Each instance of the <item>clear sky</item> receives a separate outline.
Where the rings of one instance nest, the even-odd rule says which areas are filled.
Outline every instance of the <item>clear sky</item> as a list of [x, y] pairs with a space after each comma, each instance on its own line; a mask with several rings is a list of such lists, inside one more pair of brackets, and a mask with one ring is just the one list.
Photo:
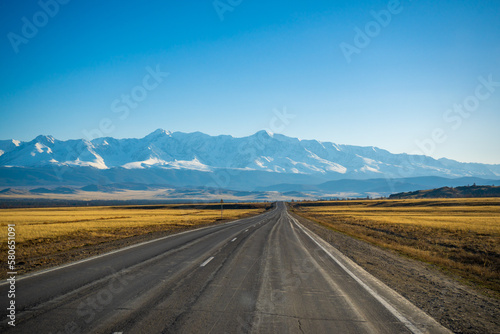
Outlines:
[[[395, 153], [424, 153], [437, 158], [444, 157], [467, 162], [500, 163], [500, 1], [425, 0], [377, 1], [295, 1], [223, 0], [99, 1], [55, 0], [27, 1], [1, 0], [0, 5], [0, 139], [31, 140], [39, 134], [49, 134], [59, 139], [91, 138], [102, 134], [118, 138], [142, 137], [158, 128], [175, 131], [244, 136], [266, 129], [294, 137], [346, 144], [381, 147]], [[291, 115], [279, 120], [285, 111]]]

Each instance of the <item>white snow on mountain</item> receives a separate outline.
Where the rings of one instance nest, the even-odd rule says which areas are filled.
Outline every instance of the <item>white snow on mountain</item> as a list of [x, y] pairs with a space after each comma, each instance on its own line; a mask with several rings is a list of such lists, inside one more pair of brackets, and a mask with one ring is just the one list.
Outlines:
[[1, 156], [6, 153], [11, 151], [20, 145], [21, 143], [20, 141], [11, 139], [13, 140], [0, 140], [0, 156]]
[[500, 165], [461, 163], [447, 159], [435, 159], [424, 156], [410, 156], [406, 154], [393, 154], [380, 148], [343, 145], [313, 140], [302, 140], [264, 131], [260, 131], [251, 136], [239, 138], [225, 135], [211, 136], [198, 132], [190, 133], [172, 132], [159, 129], [142, 138], [116, 139], [111, 137], [99, 138], [89, 141], [83, 139], [62, 141], [49, 136], [39, 136], [28, 142], [9, 140], [0, 141], [0, 166], [40, 167], [53, 165], [78, 167], [85, 166], [101, 169], [117, 168], [134, 169], [146, 169], [153, 168], [193, 170], [207, 172], [212, 172], [222, 169], [231, 169], [249, 171], [265, 171], [277, 173], [330, 175], [338, 177], [363, 178], [390, 176], [402, 177], [417, 176], [435, 176], [458, 177], [464, 176], [495, 177], [500, 176]]

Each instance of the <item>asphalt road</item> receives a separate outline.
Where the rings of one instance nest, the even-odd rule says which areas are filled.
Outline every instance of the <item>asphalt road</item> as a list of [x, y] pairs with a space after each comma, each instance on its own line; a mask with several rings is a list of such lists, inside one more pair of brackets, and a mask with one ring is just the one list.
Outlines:
[[[284, 203], [278, 203], [276, 208], [259, 216], [178, 234], [138, 245], [51, 270], [19, 278], [16, 282], [16, 327], [9, 326], [5, 316], [0, 327], [1, 332], [16, 333], [427, 333], [446, 333], [447, 331], [424, 313], [357, 266], [340, 253], [299, 224], [287, 211]], [[0, 287], [1, 306], [5, 313], [7, 306], [7, 286], [4, 282]]]

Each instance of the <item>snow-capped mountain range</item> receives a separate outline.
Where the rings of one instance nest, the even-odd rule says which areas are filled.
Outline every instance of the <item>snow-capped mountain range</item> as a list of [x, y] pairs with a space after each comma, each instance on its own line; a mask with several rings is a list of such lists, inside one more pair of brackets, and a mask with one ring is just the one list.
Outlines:
[[434, 159], [430, 157], [401, 154], [393, 154], [380, 148], [343, 145], [313, 140], [302, 140], [264, 131], [260, 131], [248, 137], [236, 138], [228, 135], [212, 136], [198, 132], [191, 133], [171, 132], [159, 129], [141, 139], [116, 139], [109, 137], [98, 138], [90, 141], [84, 139], [60, 141], [50, 136], [41, 135], [28, 142], [13, 140], [0, 140], [0, 166], [37, 168], [56, 167], [88, 167], [101, 170], [116, 169], [136, 170], [140, 169], [185, 170], [209, 173], [216, 173], [222, 170], [244, 173], [249, 172], [265, 172], [277, 174], [289, 174], [319, 176], [322, 180], [347, 178], [356, 179], [399, 177], [438, 176], [451, 178], [469, 176], [500, 179], [500, 165], [494, 165], [475, 163], [462, 163], [447, 159]]

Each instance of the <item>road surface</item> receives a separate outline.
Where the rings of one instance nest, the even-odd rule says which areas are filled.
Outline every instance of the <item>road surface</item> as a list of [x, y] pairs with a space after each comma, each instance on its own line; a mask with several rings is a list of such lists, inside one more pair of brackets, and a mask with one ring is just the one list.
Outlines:
[[[368, 274], [298, 223], [287, 210], [285, 204], [278, 203], [276, 208], [258, 216], [173, 235], [39, 273], [18, 278], [16, 284], [16, 327], [9, 326], [5, 317], [1, 323], [0, 332], [17, 333], [380, 333], [446, 333], [447, 331], [424, 313]], [[1, 308], [6, 311], [8, 285], [4, 283], [0, 286]]]

